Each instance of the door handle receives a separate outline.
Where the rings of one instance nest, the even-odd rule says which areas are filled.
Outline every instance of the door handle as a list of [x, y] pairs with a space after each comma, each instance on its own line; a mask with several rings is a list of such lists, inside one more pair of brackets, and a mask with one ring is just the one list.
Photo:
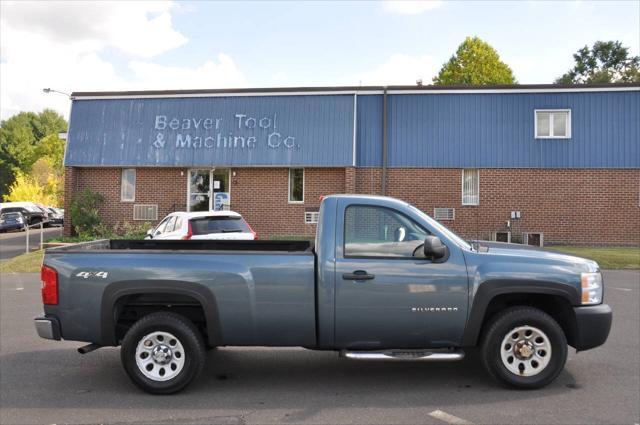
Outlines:
[[347, 273], [343, 274], [343, 279], [348, 280], [370, 280], [375, 278], [375, 275], [369, 274], [366, 271], [362, 270], [358, 270], [351, 273]]

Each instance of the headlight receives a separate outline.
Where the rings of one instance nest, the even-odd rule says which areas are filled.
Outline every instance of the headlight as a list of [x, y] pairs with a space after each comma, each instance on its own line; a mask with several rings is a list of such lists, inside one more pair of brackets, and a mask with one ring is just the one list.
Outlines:
[[582, 304], [600, 304], [602, 301], [603, 286], [602, 277], [601, 273], [598, 272], [594, 273], [582, 273], [581, 276], [582, 300]]

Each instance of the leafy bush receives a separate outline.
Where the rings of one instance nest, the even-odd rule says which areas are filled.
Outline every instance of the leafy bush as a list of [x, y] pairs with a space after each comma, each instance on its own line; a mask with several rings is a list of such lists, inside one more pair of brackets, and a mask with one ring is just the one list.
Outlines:
[[101, 194], [93, 192], [89, 188], [74, 195], [70, 205], [69, 211], [74, 230], [80, 237], [89, 236], [101, 236], [101, 233], [112, 231], [103, 225], [99, 213], [99, 206], [104, 202], [104, 198]]
[[137, 224], [131, 223], [125, 221], [123, 224], [119, 224], [119, 223], [115, 226], [116, 238], [123, 239], [143, 239], [146, 235], [147, 230], [153, 227], [152, 223], [148, 222], [142, 222]]

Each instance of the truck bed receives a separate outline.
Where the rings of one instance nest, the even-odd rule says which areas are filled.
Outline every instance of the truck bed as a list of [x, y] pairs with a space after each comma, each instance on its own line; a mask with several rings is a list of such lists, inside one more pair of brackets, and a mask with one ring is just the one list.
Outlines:
[[83, 252], [87, 250], [97, 251], [120, 250], [150, 250], [189, 251], [193, 250], [202, 251], [254, 251], [295, 253], [296, 252], [312, 252], [312, 243], [308, 240], [256, 241], [229, 241], [207, 240], [122, 240], [115, 239], [110, 240], [105, 239], [49, 249], [54, 252], [64, 251], [68, 253], [76, 251]]
[[118, 300], [123, 296], [131, 297], [137, 294], [159, 294], [188, 293], [194, 302], [200, 302], [206, 314], [211, 316], [210, 345], [247, 345], [314, 346], [316, 341], [315, 274], [315, 256], [308, 241], [108, 240], [99, 240], [46, 250], [45, 263], [58, 271], [60, 305], [45, 305], [45, 313], [58, 317], [63, 324], [62, 335], [64, 339], [94, 342], [104, 345], [114, 345], [118, 342], [114, 335], [103, 329], [111, 327]]

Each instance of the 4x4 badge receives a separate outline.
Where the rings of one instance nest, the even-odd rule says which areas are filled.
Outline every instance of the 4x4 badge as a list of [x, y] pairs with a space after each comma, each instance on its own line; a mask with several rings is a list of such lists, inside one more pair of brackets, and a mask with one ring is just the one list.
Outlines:
[[91, 272], [87, 271], [81, 271], [76, 274], [77, 277], [81, 277], [85, 279], [87, 279], [91, 277], [95, 277], [102, 278], [106, 279], [108, 275], [108, 272], [102, 271]]

